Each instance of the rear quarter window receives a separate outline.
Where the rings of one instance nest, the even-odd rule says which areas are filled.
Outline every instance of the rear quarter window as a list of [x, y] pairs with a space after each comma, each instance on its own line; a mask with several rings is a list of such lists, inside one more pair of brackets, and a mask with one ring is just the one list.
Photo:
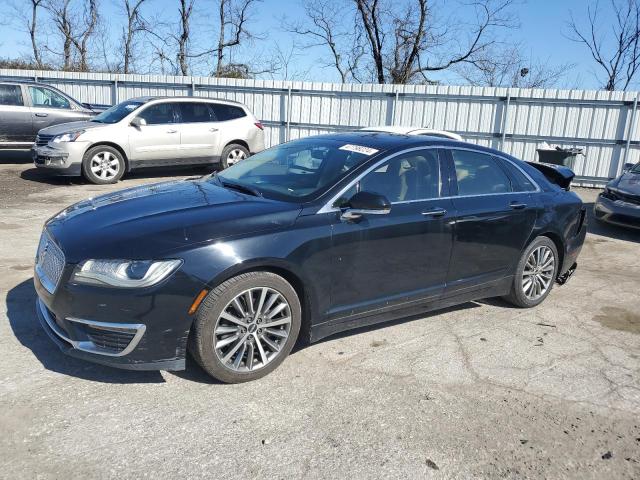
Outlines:
[[223, 104], [212, 104], [212, 108], [214, 112], [217, 121], [226, 121], [246, 117], [247, 115], [244, 109], [236, 106]]
[[504, 160], [500, 158], [495, 158], [508, 172], [511, 177], [513, 181], [513, 190], [517, 192], [528, 192], [536, 190], [536, 186], [514, 165], [509, 161]]
[[0, 85], [0, 105], [5, 106], [23, 106], [24, 104], [20, 85]]

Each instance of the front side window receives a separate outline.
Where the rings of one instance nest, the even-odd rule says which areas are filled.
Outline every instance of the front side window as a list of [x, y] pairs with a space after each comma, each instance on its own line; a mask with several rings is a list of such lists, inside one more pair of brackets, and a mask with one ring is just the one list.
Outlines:
[[215, 121], [210, 106], [205, 103], [185, 102], [180, 104], [181, 118], [183, 123], [198, 123]]
[[412, 152], [400, 155], [384, 163], [362, 178], [357, 187], [357, 191], [366, 191], [384, 195], [391, 203], [432, 199], [440, 196], [441, 188], [440, 171], [437, 150], [431, 149]]
[[23, 106], [23, 100], [21, 91], [21, 87], [18, 85], [0, 85], [0, 105], [9, 106]]
[[35, 107], [57, 108], [62, 109], [71, 109], [70, 101], [60, 94], [47, 88], [42, 87], [28, 86], [31, 98], [32, 104]]
[[236, 106], [224, 104], [215, 104], [211, 104], [217, 121], [226, 121], [244, 117], [246, 116], [246, 112], [241, 108]]
[[458, 189], [458, 196], [464, 196], [483, 195], [488, 194], [507, 193], [511, 191], [511, 184], [508, 177], [491, 156], [482, 153], [466, 150], [451, 150], [455, 166]]
[[174, 104], [170, 103], [158, 103], [150, 106], [141, 111], [138, 115], [138, 117], [144, 120], [147, 125], [168, 124], [175, 123]]
[[296, 140], [270, 148], [248, 158], [219, 173], [212, 181], [227, 182], [249, 188], [267, 196], [293, 201], [303, 201], [314, 197], [332, 186], [354, 168], [371, 157], [378, 150], [372, 149], [359, 149], [352, 145], [332, 139], [323, 139], [314, 138]]

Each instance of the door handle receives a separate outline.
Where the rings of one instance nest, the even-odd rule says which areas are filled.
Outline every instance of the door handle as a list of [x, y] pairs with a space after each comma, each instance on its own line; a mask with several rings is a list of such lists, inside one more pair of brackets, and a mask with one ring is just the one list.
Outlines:
[[445, 209], [441, 208], [435, 208], [422, 212], [422, 215], [428, 217], [441, 217], [445, 215], [446, 215], [447, 211]]
[[512, 201], [511, 203], [510, 201], [510, 207], [515, 210], [521, 210], [526, 208], [527, 206], [527, 204], [516, 201]]
[[211, 132], [216, 132], [220, 129], [213, 127], [208, 130]]
[[46, 117], [49, 115], [46, 113], [35, 113], [35, 116], [38, 117]]
[[175, 130], [171, 129], [173, 130], [169, 130], [166, 132], [170, 134], [177, 133], [177, 130]]

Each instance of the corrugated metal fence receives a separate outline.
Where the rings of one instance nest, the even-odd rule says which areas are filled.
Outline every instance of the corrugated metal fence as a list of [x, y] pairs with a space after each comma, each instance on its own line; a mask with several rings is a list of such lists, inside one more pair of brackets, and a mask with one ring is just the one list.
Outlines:
[[82, 102], [112, 104], [132, 97], [150, 95], [188, 95], [229, 99], [245, 103], [265, 125], [266, 141], [268, 146], [292, 139], [315, 134], [356, 129], [364, 126], [387, 125], [423, 126], [457, 132], [469, 141], [499, 149], [525, 160], [537, 160], [536, 149], [544, 142], [565, 147], [582, 147], [586, 155], [578, 157], [574, 168], [582, 185], [600, 185], [609, 178], [617, 175], [625, 162], [640, 161], [640, 135], [636, 118], [638, 92], [613, 92], [597, 91], [446, 86], [354, 84], [227, 79], [149, 75], [133, 75], [0, 69], [0, 79], [36, 80], [55, 86]]

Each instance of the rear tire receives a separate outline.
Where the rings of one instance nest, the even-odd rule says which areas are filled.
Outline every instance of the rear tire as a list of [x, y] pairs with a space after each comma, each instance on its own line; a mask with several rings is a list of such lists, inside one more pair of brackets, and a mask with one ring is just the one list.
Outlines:
[[220, 163], [223, 169], [225, 169], [232, 165], [249, 157], [250, 153], [248, 149], [242, 145], [233, 143], [226, 146], [222, 151]]
[[301, 308], [299, 299], [294, 289], [285, 279], [271, 272], [249, 272], [232, 278], [222, 283], [209, 293], [199, 308], [194, 323], [189, 350], [193, 357], [209, 375], [225, 383], [239, 383], [258, 379], [273, 371], [284, 361], [295, 344], [301, 327]]
[[104, 145], [99, 145], [88, 149], [83, 158], [82, 167], [82, 171], [83, 175], [89, 182], [100, 185], [117, 183], [119, 179], [123, 176], [125, 168], [125, 162], [122, 154], [116, 149], [110, 146]]
[[508, 302], [520, 308], [529, 308], [537, 306], [544, 301], [551, 291], [557, 277], [559, 265], [559, 257], [555, 243], [547, 237], [539, 236], [528, 245], [523, 252], [517, 266], [512, 285], [511, 292], [503, 298]]

